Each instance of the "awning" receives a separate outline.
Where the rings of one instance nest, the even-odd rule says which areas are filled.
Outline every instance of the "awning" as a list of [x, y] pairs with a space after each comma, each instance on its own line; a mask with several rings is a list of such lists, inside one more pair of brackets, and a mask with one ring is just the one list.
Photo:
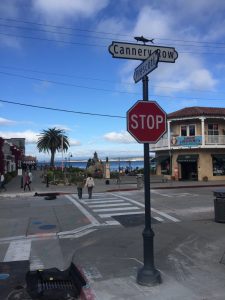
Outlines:
[[212, 158], [218, 160], [225, 162], [225, 154], [212, 154]]
[[155, 158], [157, 163], [161, 164], [163, 162], [167, 160], [170, 160], [170, 157], [167, 155], [162, 156], [164, 155], [156, 157]]
[[178, 155], [177, 160], [178, 163], [185, 162], [196, 162], [198, 159], [199, 155], [197, 154], [193, 154], [191, 155]]

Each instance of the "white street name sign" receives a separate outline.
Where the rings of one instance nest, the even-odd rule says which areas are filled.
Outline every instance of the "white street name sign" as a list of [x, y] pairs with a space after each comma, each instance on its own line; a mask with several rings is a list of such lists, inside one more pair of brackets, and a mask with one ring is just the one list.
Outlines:
[[134, 78], [135, 83], [136, 83], [142, 79], [145, 75], [147, 75], [158, 67], [159, 58], [160, 52], [159, 54], [159, 50], [157, 50], [151, 54], [148, 58], [135, 69], [133, 78]]
[[154, 51], [159, 50], [159, 62], [161, 62], [174, 63], [177, 58], [178, 58], [178, 54], [174, 47], [155, 46], [151, 45], [146, 45], [130, 43], [126, 43], [113, 41], [111, 45], [109, 47], [109, 51], [112, 55], [112, 57], [117, 58], [127, 59], [146, 60]]

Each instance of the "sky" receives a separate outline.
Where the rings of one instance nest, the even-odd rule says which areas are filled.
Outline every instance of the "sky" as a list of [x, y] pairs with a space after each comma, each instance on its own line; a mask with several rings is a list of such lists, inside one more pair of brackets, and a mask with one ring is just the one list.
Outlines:
[[[149, 74], [149, 99], [156, 101], [168, 113], [190, 106], [225, 107], [225, 62], [223, 58], [225, 51], [225, 2], [221, 0], [170, 0], [151, 1], [147, 0], [63, 0], [0, 0], [0, 136], [4, 138], [26, 137], [26, 155], [34, 155], [40, 160], [48, 160], [50, 155], [38, 152], [36, 145], [38, 137], [43, 130], [56, 127], [64, 130], [70, 141], [70, 147], [64, 157], [72, 155], [73, 159], [90, 158], [96, 150], [101, 159], [115, 157], [143, 157], [143, 145], [136, 142], [126, 130], [126, 113], [135, 102], [142, 99], [142, 83], [134, 83], [133, 76], [134, 70], [142, 61], [113, 58], [107, 49], [113, 41], [136, 43], [133, 37], [142, 35], [147, 38], [154, 39], [154, 44], [158, 46], [174, 47], [179, 54], [175, 63], [159, 62], [158, 68]], [[62, 153], [57, 153], [56, 157], [60, 158]]]

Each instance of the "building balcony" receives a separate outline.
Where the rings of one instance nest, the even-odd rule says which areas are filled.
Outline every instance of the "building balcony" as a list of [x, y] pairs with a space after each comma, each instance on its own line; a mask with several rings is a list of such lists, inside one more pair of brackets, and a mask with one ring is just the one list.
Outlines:
[[151, 144], [150, 147], [151, 151], [166, 150], [168, 150], [172, 148], [175, 149], [196, 148], [224, 148], [225, 146], [225, 135], [208, 135], [202, 136], [198, 135], [200, 136], [181, 136], [171, 137], [170, 141], [168, 141], [168, 138], [163, 138], [159, 140], [156, 144]]

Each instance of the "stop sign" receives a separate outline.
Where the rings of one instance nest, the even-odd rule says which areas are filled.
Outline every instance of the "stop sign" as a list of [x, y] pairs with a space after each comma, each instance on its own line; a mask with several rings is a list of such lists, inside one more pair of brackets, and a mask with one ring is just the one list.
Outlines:
[[166, 126], [166, 115], [165, 111], [161, 108], [157, 102], [153, 101], [143, 101], [139, 100], [127, 111], [127, 131], [140, 143], [156, 143], [165, 132], [167, 131]]

